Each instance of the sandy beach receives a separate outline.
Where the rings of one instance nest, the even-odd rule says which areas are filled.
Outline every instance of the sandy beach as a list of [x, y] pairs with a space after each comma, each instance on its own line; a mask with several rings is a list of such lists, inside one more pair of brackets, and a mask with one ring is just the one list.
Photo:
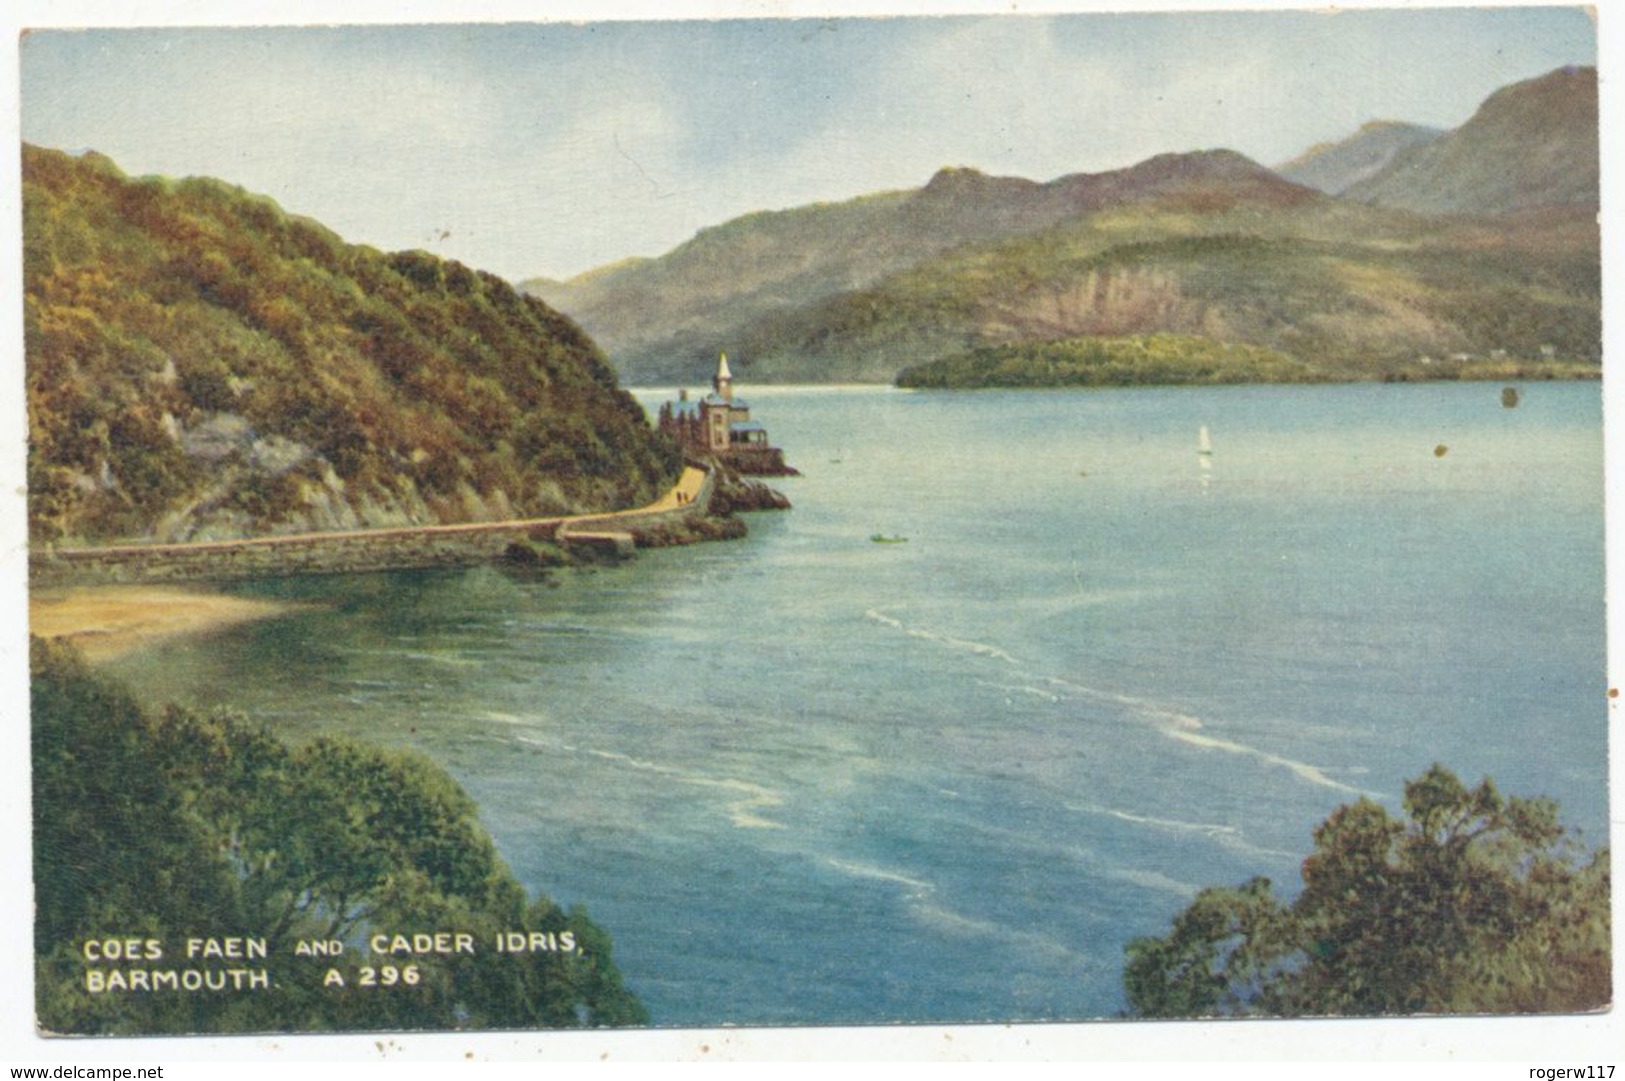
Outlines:
[[200, 635], [252, 620], [267, 618], [290, 611], [294, 605], [177, 588], [120, 586], [49, 591], [30, 596], [30, 632], [41, 637], [73, 641], [91, 662], [104, 661], [144, 647], [183, 636]]

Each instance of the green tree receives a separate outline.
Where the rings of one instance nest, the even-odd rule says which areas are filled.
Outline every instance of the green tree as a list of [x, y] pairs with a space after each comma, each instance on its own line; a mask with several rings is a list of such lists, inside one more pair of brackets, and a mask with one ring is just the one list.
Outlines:
[[1366, 798], [1338, 809], [1314, 832], [1315, 850], [1302, 866], [1303, 890], [1289, 905], [1276, 898], [1267, 879], [1257, 878], [1238, 888], [1204, 889], [1164, 936], [1135, 938], [1127, 946], [1123, 985], [1133, 1013], [1150, 1017], [1241, 1015], [1361, 1015], [1464, 1012], [1572, 1012], [1602, 1008], [1610, 998], [1609, 851], [1588, 852], [1559, 824], [1554, 801], [1503, 797], [1488, 778], [1471, 790], [1437, 764], [1404, 788], [1405, 822]]
[[[88, 671], [72, 650], [35, 642], [32, 674], [37, 986], [39, 1023], [53, 1031], [100, 1034], [217, 1031], [558, 1027], [643, 1024], [648, 1017], [613, 965], [610, 937], [578, 908], [567, 912], [545, 897], [528, 897], [479, 825], [475, 805], [443, 771], [424, 758], [326, 738], [296, 748], [229, 715], [202, 715], [172, 707], [159, 715], [143, 709], [127, 692]], [[250, 934], [265, 941], [273, 988], [263, 995], [91, 993], [82, 944], [105, 937], [155, 937], [168, 944], [211, 934]], [[374, 933], [456, 931], [470, 936], [476, 952], [373, 959], [366, 952]], [[354, 984], [362, 963], [416, 966], [413, 983], [385, 993]], [[333, 958], [300, 954], [298, 944], [310, 941], [343, 943], [349, 963], [343, 988], [325, 980]], [[495, 950], [498, 934], [547, 935], [562, 948], [508, 956]]]

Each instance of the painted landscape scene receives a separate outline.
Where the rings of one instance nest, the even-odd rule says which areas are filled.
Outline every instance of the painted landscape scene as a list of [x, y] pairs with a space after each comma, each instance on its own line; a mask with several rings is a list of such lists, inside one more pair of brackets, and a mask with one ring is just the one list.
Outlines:
[[20, 39], [35, 1017], [41, 1036], [966, 1024], [1113, 1020], [1598, 1014], [1613, 1005], [1597, 34], [1585, 8], [1486, 8], [204, 28], [33, 28]]

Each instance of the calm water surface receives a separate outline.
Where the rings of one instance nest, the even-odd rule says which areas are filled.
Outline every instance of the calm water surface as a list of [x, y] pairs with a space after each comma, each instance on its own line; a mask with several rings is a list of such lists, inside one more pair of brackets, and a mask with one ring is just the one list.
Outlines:
[[[123, 661], [118, 669], [151, 695], [237, 707], [294, 739], [330, 732], [427, 752], [460, 779], [521, 880], [566, 904], [581, 902], [614, 934], [618, 964], [660, 1024], [1082, 1019], [1119, 1013], [1123, 943], [1162, 930], [1199, 887], [1265, 875], [1292, 888], [1313, 827], [1335, 806], [1365, 793], [1397, 810], [1402, 783], [1436, 761], [1514, 793], [1552, 795], [1595, 844], [1607, 831], [1600, 389], [1594, 384], [1534, 385], [1508, 410], [1496, 385], [1294, 387], [956, 394], [867, 389], [763, 390], [746, 396], [803, 476], [782, 483], [796, 510], [751, 516], [748, 540], [645, 553], [632, 565], [536, 580], [492, 570], [261, 581], [241, 590], [313, 602], [295, 615]], [[1197, 455], [1200, 425], [1212, 429], [1213, 455]]]

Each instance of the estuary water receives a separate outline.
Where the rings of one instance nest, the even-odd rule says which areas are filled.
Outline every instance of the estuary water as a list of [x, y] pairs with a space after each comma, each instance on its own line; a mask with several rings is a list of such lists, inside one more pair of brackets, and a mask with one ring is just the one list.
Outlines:
[[[1403, 782], [1441, 761], [1471, 783], [1489, 774], [1506, 793], [1551, 795], [1592, 845], [1607, 834], [1601, 398], [1597, 384], [1527, 384], [1511, 409], [1495, 384], [946, 393], [867, 388], [746, 390], [754, 412], [804, 475], [781, 483], [796, 509], [750, 516], [746, 540], [643, 553], [632, 564], [537, 579], [496, 569], [259, 581], [237, 591], [311, 602], [291, 615], [120, 661], [116, 670], [151, 696], [240, 709], [294, 740], [328, 732], [427, 752], [464, 784], [520, 880], [566, 904], [580, 903], [613, 934], [618, 964], [659, 1025], [1080, 1020], [1120, 1014], [1123, 946], [1133, 936], [1161, 932], [1200, 887], [1266, 875], [1290, 893], [1315, 826], [1336, 806], [1366, 794], [1398, 812]], [[1199, 427], [1211, 429], [1212, 454], [1198, 454]]]

